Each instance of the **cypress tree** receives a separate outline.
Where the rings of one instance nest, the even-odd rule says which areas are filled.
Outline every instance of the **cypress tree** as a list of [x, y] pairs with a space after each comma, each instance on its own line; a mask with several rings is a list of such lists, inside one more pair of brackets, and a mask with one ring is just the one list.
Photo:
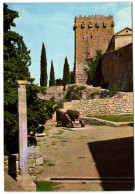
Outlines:
[[49, 86], [54, 86], [55, 84], [55, 77], [54, 72], [53, 61], [51, 61], [51, 65], [50, 74]]
[[63, 85], [66, 85], [71, 83], [70, 71], [68, 61], [66, 56], [63, 70]]
[[47, 86], [47, 61], [45, 47], [43, 42], [42, 44], [41, 58], [40, 65], [40, 86]]
[[73, 72], [72, 70], [70, 74], [71, 78], [71, 84], [74, 84], [75, 82], [75, 65], [74, 63]]

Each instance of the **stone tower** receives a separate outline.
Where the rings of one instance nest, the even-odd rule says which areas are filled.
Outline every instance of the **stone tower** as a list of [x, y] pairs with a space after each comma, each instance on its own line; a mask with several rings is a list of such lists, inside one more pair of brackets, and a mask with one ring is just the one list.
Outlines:
[[111, 40], [114, 34], [114, 25], [113, 16], [105, 17], [98, 15], [86, 17], [87, 16], [82, 17], [81, 14], [79, 17], [75, 17], [75, 21], [73, 29], [75, 32], [75, 83], [86, 84], [87, 79], [87, 75], [84, 71], [84, 67], [87, 67], [87, 63], [86, 60], [90, 58], [92, 58], [96, 56], [96, 50], [101, 50], [103, 54], [104, 53], [112, 49], [113, 45]]

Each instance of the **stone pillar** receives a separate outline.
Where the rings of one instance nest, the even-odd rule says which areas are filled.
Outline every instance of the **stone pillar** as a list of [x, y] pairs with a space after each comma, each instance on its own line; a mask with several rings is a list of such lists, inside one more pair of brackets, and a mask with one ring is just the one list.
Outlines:
[[26, 93], [26, 84], [28, 84], [28, 81], [22, 81], [18, 80], [17, 82], [18, 90], [18, 114], [19, 130], [19, 169], [20, 175], [24, 175], [27, 174], [28, 170], [27, 163], [27, 157], [28, 159], [27, 152], [27, 116]]
[[33, 182], [30, 176], [29, 174], [28, 176], [28, 152], [27, 147], [28, 149], [27, 142], [27, 111], [26, 94], [26, 86], [28, 83], [28, 81], [18, 80], [16, 82], [18, 89], [18, 119], [19, 125], [18, 123], [19, 129], [19, 175], [17, 178], [17, 182], [27, 191], [36, 191], [36, 186]]

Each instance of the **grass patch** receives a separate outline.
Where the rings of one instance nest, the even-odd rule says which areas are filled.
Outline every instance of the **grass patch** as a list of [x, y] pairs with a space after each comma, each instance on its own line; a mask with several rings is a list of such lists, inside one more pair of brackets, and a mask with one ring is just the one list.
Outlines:
[[54, 140], [52, 143], [52, 146], [57, 144], [56, 143]]
[[61, 142], [65, 142], [64, 143], [69, 141], [65, 140], [61, 140]]
[[46, 147], [49, 147], [49, 145], [46, 145]]
[[44, 164], [48, 163], [50, 161], [48, 160], [43, 160]]
[[53, 128], [51, 127], [45, 127], [44, 132], [46, 132], [50, 130], [51, 129]]
[[77, 158], [79, 159], [86, 158], [84, 156], [80, 156], [80, 157]]
[[57, 136], [52, 136], [49, 138], [53, 138], [62, 139], [68, 139], [68, 138]]
[[112, 116], [87, 116], [89, 117], [93, 117], [105, 120], [116, 122], [128, 122], [132, 121], [133, 123], [133, 115], [122, 115], [116, 116], [110, 115]]
[[59, 133], [54, 133], [53, 136], [61, 135], [63, 133], [61, 132], [57, 132]]
[[57, 135], [61, 135], [63, 133], [60, 132], [58, 133], [55, 134]]
[[57, 138], [57, 136], [54, 136], [54, 135], [49, 138]]
[[61, 188], [59, 187], [55, 187], [58, 186], [62, 183], [60, 183], [56, 182], [58, 183], [54, 182], [40, 181], [35, 181], [36, 187], [36, 191], [55, 191], [53, 190]]
[[86, 184], [86, 182], [82, 182], [82, 184]]
[[48, 163], [48, 166], [55, 166], [55, 164], [53, 163]]
[[69, 138], [62, 137], [58, 137], [58, 139], [67, 139]]

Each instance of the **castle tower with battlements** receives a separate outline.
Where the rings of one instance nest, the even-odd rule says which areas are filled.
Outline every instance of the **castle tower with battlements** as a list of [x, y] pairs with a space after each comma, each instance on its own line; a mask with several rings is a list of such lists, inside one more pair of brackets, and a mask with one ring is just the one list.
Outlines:
[[75, 33], [75, 83], [78, 84], [86, 84], [87, 79], [87, 75], [84, 71], [84, 67], [87, 67], [87, 59], [92, 58], [96, 56], [96, 50], [101, 50], [103, 54], [104, 53], [110, 50], [113, 50], [114, 45], [112, 41], [111, 41], [114, 34], [114, 25], [113, 16], [106, 17], [98, 15], [86, 17], [87, 16], [82, 17], [81, 14], [79, 17], [75, 17], [75, 21], [73, 29], [74, 29]]

